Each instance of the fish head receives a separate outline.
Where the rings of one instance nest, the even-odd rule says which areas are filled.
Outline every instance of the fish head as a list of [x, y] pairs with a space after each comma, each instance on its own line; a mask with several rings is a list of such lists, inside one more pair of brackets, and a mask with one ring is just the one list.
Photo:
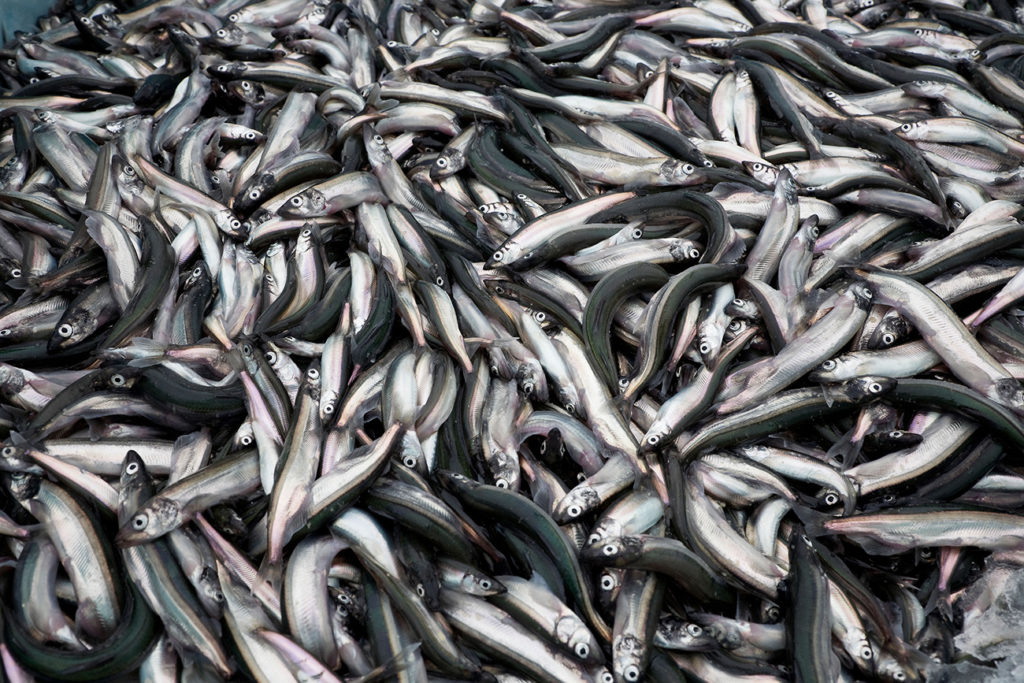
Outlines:
[[244, 30], [236, 24], [231, 22], [226, 22], [212, 34], [208, 39], [212, 44], [221, 47], [232, 47], [240, 45], [246, 42], [246, 34]]
[[507, 588], [500, 581], [475, 570], [467, 567], [460, 582], [461, 589], [468, 594], [483, 597], [487, 597], [502, 594], [507, 592]]
[[581, 559], [592, 564], [603, 566], [625, 566], [637, 560], [643, 552], [643, 542], [641, 538], [634, 536], [619, 536], [604, 539], [598, 543], [585, 546], [581, 552]]
[[500, 267], [506, 267], [513, 263], [518, 263], [528, 256], [519, 244], [510, 238], [508, 239], [494, 251], [485, 263], [484, 269], [494, 269]]
[[[21, 472], [14, 472], [5, 477], [8, 490], [14, 498], [24, 505], [30, 500], [36, 496], [40, 488], [41, 482], [41, 477]], [[7, 446], [2, 450], [7, 450]]]
[[120, 547], [127, 547], [140, 544], [164, 535], [176, 528], [184, 521], [179, 504], [175, 501], [161, 496], [157, 496], [147, 502], [120, 528], [115, 537], [115, 543]]
[[567, 614], [556, 621], [554, 631], [556, 640], [568, 648], [577, 659], [586, 662], [598, 663], [601, 659], [601, 650], [593, 636], [579, 617], [574, 614]]
[[917, 140], [921, 139], [926, 135], [927, 129], [927, 121], [912, 121], [903, 123], [893, 131], [901, 138], [912, 140]]
[[94, 311], [83, 308], [76, 308], [68, 312], [54, 330], [47, 344], [48, 352], [53, 352], [70, 348], [81, 342], [97, 329], [97, 324]]
[[893, 311], [885, 315], [871, 336], [866, 346], [870, 349], [880, 349], [889, 348], [912, 334], [913, 327], [907, 319]]
[[266, 98], [266, 90], [262, 84], [246, 79], [235, 79], [223, 84], [224, 89], [243, 102], [250, 105], [259, 106], [265, 102]]
[[849, 401], [856, 404], [867, 403], [882, 397], [896, 387], [896, 380], [891, 378], [878, 376], [864, 376], [854, 378], [834, 385], [839, 393]]
[[1018, 380], [1013, 378], [996, 379], [995, 386], [995, 397], [998, 402], [1008, 407], [1019, 414], [1024, 412], [1024, 388]]
[[638, 638], [628, 634], [622, 634], [613, 639], [612, 652], [612, 666], [617, 680], [622, 680], [628, 683], [636, 683], [642, 677], [642, 659], [647, 651], [647, 645]]
[[464, 152], [454, 149], [446, 149], [441, 151], [435, 159], [430, 168], [430, 177], [434, 180], [439, 180], [450, 176], [465, 167], [466, 159]]
[[744, 161], [743, 165], [748, 174], [767, 185], [775, 186], [780, 170], [775, 166], [757, 161], [758, 162]]
[[638, 454], [643, 455], [653, 452], [665, 446], [671, 430], [669, 424], [663, 421], [656, 420], [651, 426], [644, 436], [639, 448]]
[[701, 252], [690, 240], [681, 239], [672, 241], [669, 246], [669, 253], [676, 262], [697, 261], [701, 256]]
[[281, 207], [280, 211], [284, 216], [306, 218], [326, 215], [328, 206], [326, 198], [321, 191], [312, 188], [307, 189], [289, 198], [285, 204]]
[[552, 515], [556, 522], [563, 524], [571, 523], [602, 504], [598, 491], [588, 484], [580, 484], [566, 494], [555, 508]]
[[657, 184], [662, 185], [674, 185], [683, 186], [697, 184], [703, 181], [697, 172], [696, 167], [692, 164], [673, 159], [669, 159], [662, 164], [659, 171], [659, 179]]

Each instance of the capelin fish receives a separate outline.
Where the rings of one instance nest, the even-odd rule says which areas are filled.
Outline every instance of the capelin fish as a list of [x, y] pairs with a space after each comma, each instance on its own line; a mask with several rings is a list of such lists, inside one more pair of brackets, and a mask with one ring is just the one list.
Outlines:
[[[609, 0], [601, 13], [564, 1], [551, 12], [513, 3], [332, 3], [297, 0], [156, 1], [131, 11], [102, 2], [49, 16], [0, 50], [0, 431], [0, 467], [15, 497], [0, 515], [0, 534], [10, 535], [15, 596], [41, 595], [5, 611], [4, 667], [11, 677], [71, 680], [226, 676], [241, 665], [258, 681], [333, 679], [342, 665], [359, 679], [570, 680], [914, 680], [969, 656], [994, 669], [996, 648], [974, 624], [1022, 550], [1014, 512], [969, 507], [1019, 504], [1021, 483], [1004, 469], [1024, 443], [1024, 326], [1019, 309], [1024, 182], [1018, 16], [1002, 1], [905, 13], [897, 2], [732, 3], [709, 0], [655, 9]], [[117, 529], [91, 514], [121, 506]]]

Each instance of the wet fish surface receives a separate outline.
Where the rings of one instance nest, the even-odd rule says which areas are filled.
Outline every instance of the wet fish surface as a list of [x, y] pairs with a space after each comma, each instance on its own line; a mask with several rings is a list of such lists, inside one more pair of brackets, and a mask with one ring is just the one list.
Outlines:
[[42, 18], [37, 33], [16, 35], [0, 51], [0, 557], [4, 565], [0, 659], [10, 680], [503, 681], [919, 681], [994, 674], [1024, 635], [980, 629], [1024, 566], [1024, 297], [1024, 16], [1008, 2], [757, 0], [668, 3], [484, 0], [156, 0], [96, 4]]

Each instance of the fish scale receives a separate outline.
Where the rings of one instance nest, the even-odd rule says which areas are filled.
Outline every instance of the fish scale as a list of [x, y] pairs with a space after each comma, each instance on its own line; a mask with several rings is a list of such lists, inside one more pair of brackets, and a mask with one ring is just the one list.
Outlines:
[[[247, 671], [257, 681], [372, 679], [547, 680], [924, 680], [925, 669], [979, 656], [975, 626], [1024, 548], [1016, 456], [1024, 442], [1024, 318], [1020, 313], [1024, 201], [1020, 45], [1024, 19], [1006, 3], [714, 0], [646, 6], [625, 0], [553, 0], [548, 3], [344, 0], [129, 0], [53, 14], [0, 49], [0, 479], [0, 514], [19, 594], [40, 590], [39, 611], [3, 608], [6, 675], [84, 681], [160, 671], [184, 680]], [[74, 540], [31, 494], [35, 487], [76, 511]], [[53, 537], [71, 583], [39, 554], [41, 533]], [[117, 477], [144, 464], [155, 487], [140, 494]], [[140, 497], [119, 525], [108, 517], [114, 494]]]

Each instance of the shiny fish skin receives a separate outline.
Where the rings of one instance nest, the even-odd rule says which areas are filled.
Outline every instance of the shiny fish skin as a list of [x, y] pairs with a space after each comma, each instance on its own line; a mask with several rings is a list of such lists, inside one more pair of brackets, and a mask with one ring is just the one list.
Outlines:
[[0, 656], [11, 680], [291, 680], [647, 681], [922, 680], [999, 648], [975, 624], [1024, 555], [1018, 454], [1024, 445], [1024, 320], [1020, 306], [1024, 251], [1024, 77], [1020, 57], [1024, 18], [1007, 3], [719, 0], [668, 3], [319, 0], [122, 1], [56, 13], [0, 48], [0, 488], [0, 536], [7, 536]]

